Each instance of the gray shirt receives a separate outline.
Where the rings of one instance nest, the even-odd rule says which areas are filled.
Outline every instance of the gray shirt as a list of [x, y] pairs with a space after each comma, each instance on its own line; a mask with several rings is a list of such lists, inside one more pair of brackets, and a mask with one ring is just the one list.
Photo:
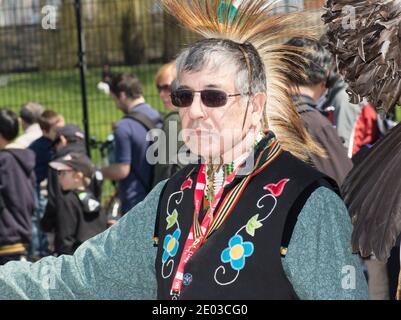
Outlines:
[[[152, 239], [157, 208], [160, 194], [165, 182], [160, 182], [142, 202], [137, 205], [115, 225], [106, 231], [82, 244], [72, 256], [48, 257], [33, 264], [26, 262], [11, 262], [0, 268], [0, 299], [156, 299], [157, 285], [155, 271], [156, 249], [153, 245]], [[358, 256], [351, 254], [350, 240], [352, 227], [349, 216], [342, 200], [332, 190], [322, 187], [314, 192], [307, 201], [298, 218], [288, 250], [287, 256], [283, 260], [283, 267], [296, 292], [301, 299], [368, 299], [367, 285]]]

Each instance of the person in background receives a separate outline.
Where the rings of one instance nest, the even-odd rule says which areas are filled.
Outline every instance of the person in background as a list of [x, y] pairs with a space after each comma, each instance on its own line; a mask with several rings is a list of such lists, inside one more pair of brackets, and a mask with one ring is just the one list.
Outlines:
[[124, 117], [117, 123], [113, 132], [115, 141], [115, 162], [109, 166], [102, 168], [103, 177], [114, 181], [118, 181], [118, 189], [122, 212], [128, 212], [131, 208], [144, 199], [147, 194], [151, 190], [153, 177], [153, 166], [146, 160], [146, 153], [150, 143], [146, 138], [148, 131], [154, 128], [162, 128], [161, 115], [144, 100], [142, 84], [135, 75], [121, 74], [113, 76], [110, 86], [111, 96], [115, 102], [118, 109], [124, 113]]
[[29, 102], [22, 106], [20, 110], [19, 115], [24, 133], [15, 140], [15, 143], [22, 148], [27, 148], [31, 143], [37, 139], [42, 136], [42, 131], [38, 123], [39, 117], [45, 110], [43, 106], [37, 103], [33, 102]]
[[5, 108], [0, 108], [0, 265], [7, 263], [8, 261], [25, 259], [27, 255], [32, 233], [32, 216], [35, 204], [34, 201], [34, 186], [35, 182], [34, 169], [35, 160], [33, 151], [18, 147], [11, 142], [17, 137], [19, 128], [18, 119], [15, 113]]
[[299, 54], [306, 60], [300, 62], [304, 69], [306, 74], [305, 78], [299, 76], [289, 75], [293, 85], [293, 99], [297, 106], [297, 110], [303, 121], [305, 126], [314, 139], [321, 145], [326, 153], [326, 157], [311, 155], [311, 159], [315, 168], [320, 171], [335, 179], [340, 187], [347, 174], [352, 169], [352, 162], [348, 157], [345, 148], [336, 131], [327, 118], [320, 113], [316, 106], [318, 101], [327, 92], [327, 81], [331, 64], [332, 58], [330, 54], [319, 42], [303, 38], [292, 38], [286, 43], [295, 48], [301, 48], [306, 49]]
[[380, 137], [379, 123], [380, 119], [373, 106], [365, 101], [361, 102], [361, 109], [353, 126], [353, 130], [348, 148], [348, 156], [351, 158], [355, 156], [359, 152], [363, 146], [372, 146]]
[[181, 137], [181, 120], [177, 108], [172, 104], [171, 97], [171, 90], [173, 82], [176, 78], [176, 70], [175, 61], [166, 64], [161, 67], [155, 77], [156, 86], [167, 113], [163, 119], [163, 130], [165, 137], [165, 143], [159, 144], [158, 152], [164, 155], [161, 160], [162, 163], [157, 163], [154, 169], [153, 186], [154, 186], [161, 181], [170, 177], [185, 166], [181, 163], [180, 163], [178, 155], [180, 150], [184, 144]]
[[43, 217], [47, 201], [47, 189], [48, 167], [50, 160], [53, 158], [54, 154], [52, 146], [57, 137], [57, 129], [64, 126], [65, 124], [63, 116], [54, 111], [47, 110], [42, 113], [38, 120], [42, 133], [42, 137], [34, 141], [29, 147], [35, 154], [35, 174], [36, 178], [35, 193], [35, 212], [33, 216], [32, 227], [33, 225], [32, 236], [32, 242], [30, 248], [30, 259], [36, 260], [44, 256], [48, 255], [48, 246], [47, 235], [41, 231], [40, 225], [40, 221]]
[[[52, 250], [54, 249], [53, 242], [53, 237], [56, 226], [58, 208], [63, 206], [65, 199], [64, 195], [58, 180], [58, 175], [56, 170], [49, 168], [47, 178], [47, 187], [48, 199], [43, 217], [40, 222], [40, 226], [43, 231], [49, 234], [50, 238], [49, 244]], [[53, 155], [53, 159], [61, 158], [69, 153], [74, 152], [84, 154], [86, 154], [86, 150], [84, 137], [84, 133], [77, 125], [68, 124], [64, 126], [56, 129], [56, 138], [51, 146], [56, 150]]]
[[99, 199], [94, 196], [89, 187], [94, 176], [95, 172], [95, 167], [87, 156], [81, 153], [70, 153], [60, 158], [50, 162], [49, 166], [57, 171], [59, 182], [64, 194], [64, 200], [57, 209], [55, 233], [55, 255], [69, 254], [73, 254], [78, 247], [86, 240], [102, 232], [106, 229], [106, 217], [101, 210]]

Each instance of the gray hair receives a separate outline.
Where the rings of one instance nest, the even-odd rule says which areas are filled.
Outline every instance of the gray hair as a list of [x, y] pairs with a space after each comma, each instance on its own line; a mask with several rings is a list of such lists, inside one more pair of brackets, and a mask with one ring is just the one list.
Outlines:
[[[174, 85], [179, 86], [180, 77], [183, 72], [198, 72], [207, 65], [210, 67], [218, 69], [224, 66], [231, 66], [236, 69], [235, 85], [238, 92], [243, 95], [250, 94], [254, 94], [258, 92], [266, 92], [267, 88], [266, 79], [265, 67], [260, 56], [254, 46], [249, 43], [240, 44], [230, 40], [224, 39], [205, 39], [197, 42], [183, 51], [178, 57], [176, 61], [177, 71], [177, 81]], [[251, 84], [249, 86], [249, 76], [247, 59], [248, 59], [252, 75]], [[246, 59], [244, 55], [245, 51], [247, 55]]]
[[30, 125], [31, 125], [38, 122], [41, 115], [44, 112], [45, 108], [41, 105], [38, 103], [33, 102], [29, 102], [25, 104], [21, 107], [19, 114], [19, 115], [23, 121]]

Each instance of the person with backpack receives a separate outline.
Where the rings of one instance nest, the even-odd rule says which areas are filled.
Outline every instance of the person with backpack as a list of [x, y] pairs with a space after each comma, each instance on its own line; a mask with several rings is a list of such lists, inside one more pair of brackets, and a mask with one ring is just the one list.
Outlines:
[[11, 142], [17, 137], [19, 128], [17, 115], [13, 112], [2, 107], [0, 110], [0, 266], [10, 261], [25, 259], [31, 241], [32, 233], [32, 217], [35, 205], [34, 194], [35, 174], [34, 176], [35, 157], [33, 151], [19, 147]]
[[113, 76], [110, 82], [110, 88], [111, 96], [115, 102], [118, 109], [124, 113], [124, 116], [116, 125], [113, 132], [115, 141], [115, 163], [103, 168], [102, 169], [103, 176], [108, 179], [118, 182], [119, 197], [121, 201], [121, 212], [128, 212], [131, 208], [144, 199], [151, 189], [153, 176], [153, 165], [148, 162], [146, 158], [147, 150], [151, 143], [146, 138], [149, 130], [162, 128], [162, 122], [160, 114], [144, 101], [142, 85], [140, 81], [135, 75], [120, 74]]

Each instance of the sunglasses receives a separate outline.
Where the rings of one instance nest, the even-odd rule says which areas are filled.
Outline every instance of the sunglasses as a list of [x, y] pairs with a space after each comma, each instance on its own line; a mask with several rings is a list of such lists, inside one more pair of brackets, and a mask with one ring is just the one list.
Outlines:
[[171, 92], [171, 85], [167, 85], [168, 84], [164, 85], [157, 85], [157, 89], [159, 93], [163, 91]]
[[239, 96], [242, 94], [228, 94], [224, 91], [213, 89], [207, 89], [199, 91], [188, 89], [179, 89], [172, 92], [171, 96], [172, 104], [177, 107], [181, 108], [190, 107], [192, 104], [194, 99], [195, 93], [200, 93], [201, 100], [204, 105], [208, 107], [213, 108], [221, 107], [227, 104], [228, 98], [233, 97]]

